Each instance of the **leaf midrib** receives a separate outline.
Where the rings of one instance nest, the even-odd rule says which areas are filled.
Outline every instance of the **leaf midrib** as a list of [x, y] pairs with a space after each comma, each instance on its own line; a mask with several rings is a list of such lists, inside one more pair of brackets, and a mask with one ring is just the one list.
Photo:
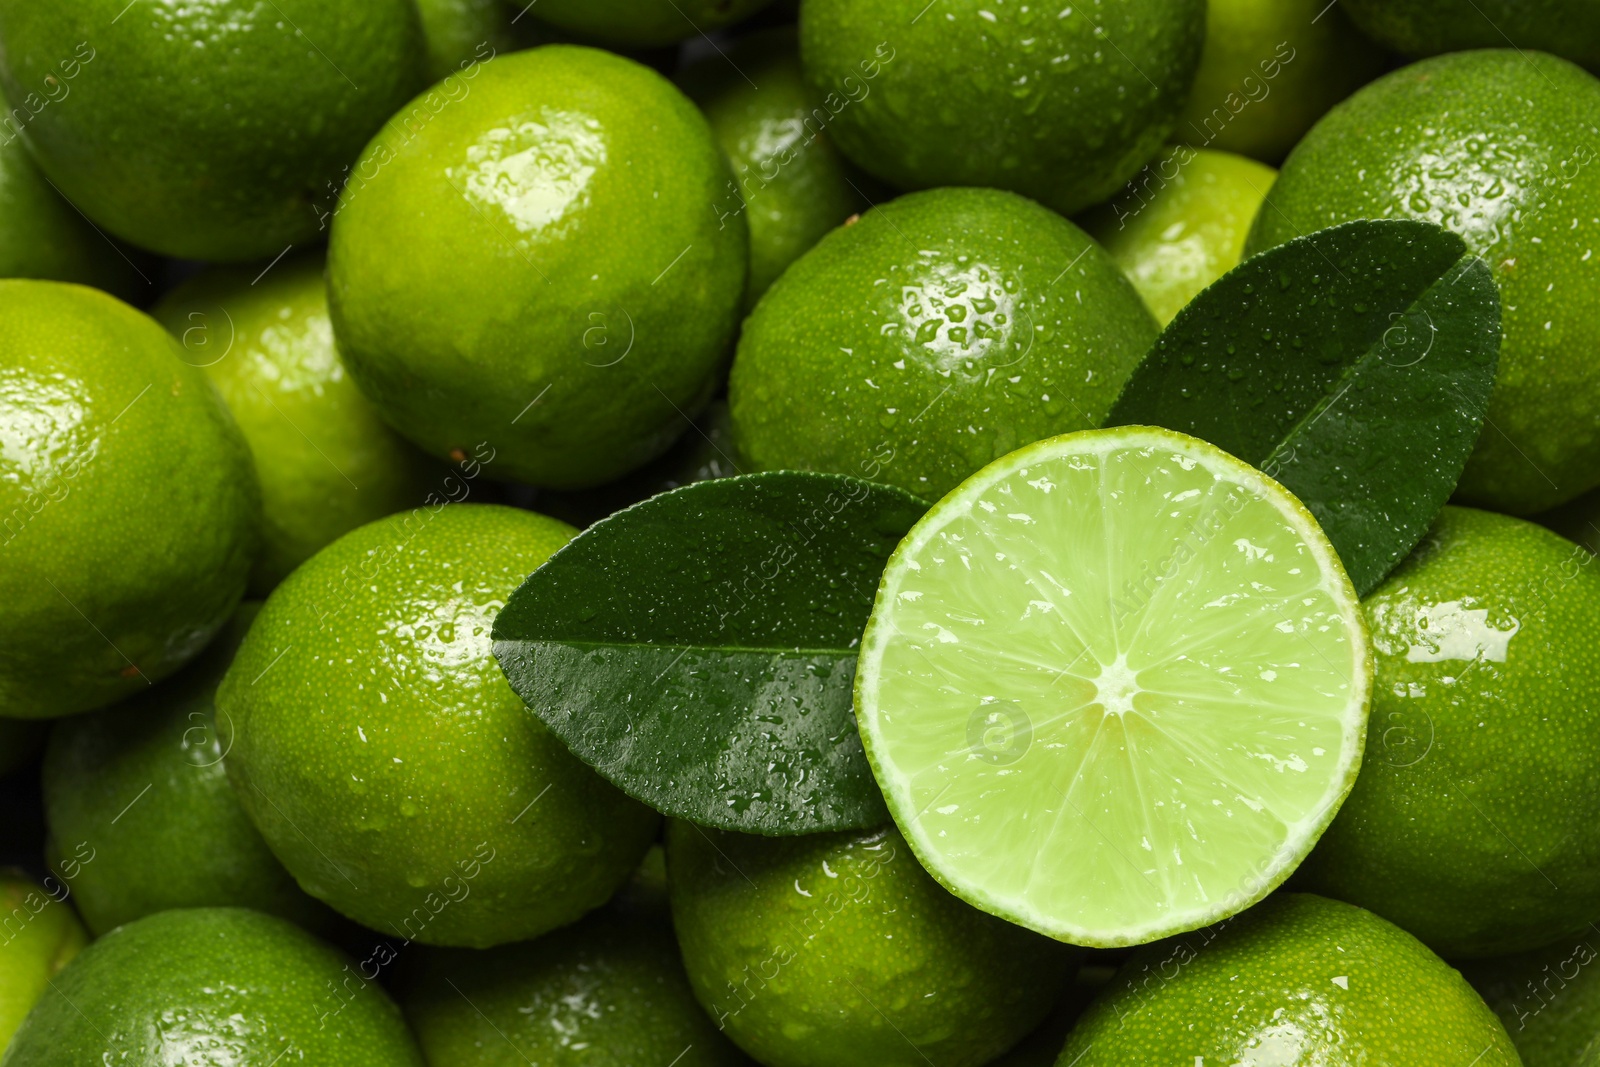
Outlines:
[[[1384, 343], [1386, 329], [1369, 342], [1358, 357], [1349, 363], [1328, 392], [1285, 432], [1280, 437], [1272, 449], [1256, 466], [1260, 469], [1268, 466], [1283, 448], [1314, 423], [1348, 391], [1354, 379], [1370, 366], [1373, 360], [1382, 360], [1378, 353]], [[1430, 283], [1425, 290], [1398, 315], [1406, 316], [1418, 309], [1446, 278], [1470, 268], [1470, 261], [1475, 262], [1477, 257], [1463, 256]]]

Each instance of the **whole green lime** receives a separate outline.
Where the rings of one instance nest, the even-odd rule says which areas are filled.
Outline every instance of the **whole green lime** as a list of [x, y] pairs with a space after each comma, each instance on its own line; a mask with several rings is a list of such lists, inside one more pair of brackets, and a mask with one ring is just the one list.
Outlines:
[[218, 722], [213, 707], [214, 693], [259, 607], [247, 603], [200, 658], [173, 679], [118, 706], [56, 724], [43, 769], [44, 796], [51, 837], [50, 852], [58, 872], [86, 846], [95, 856], [72, 878], [73, 899], [90, 930], [98, 935], [149, 913], [175, 908], [237, 905], [279, 915], [314, 929], [327, 927], [332, 915], [300, 891], [243, 812], [223, 766], [233, 735], [225, 716]]
[[792, 266], [767, 293], [745, 324], [731, 376], [729, 399], [738, 450], [755, 470], [786, 468], [851, 474], [896, 485], [935, 500], [985, 464], [1031, 442], [1056, 434], [1099, 426], [1126, 379], [1157, 336], [1157, 324], [1111, 258], [1078, 227], [1035, 203], [999, 190], [943, 189], [909, 195], [872, 209], [857, 222], [834, 231]]
[[1468, 961], [1461, 970], [1500, 1018], [1519, 1053], [1524, 1067], [1582, 1067], [1600, 1056], [1600, 939], [1592, 927], [1579, 935], [1563, 938], [1535, 951], [1507, 957]]
[[181, 342], [184, 360], [204, 369], [228, 405], [251, 447], [262, 494], [262, 548], [251, 577], [250, 594], [263, 597], [300, 563], [350, 529], [424, 501], [430, 475], [444, 473], [382, 422], [347, 374], [336, 349], [328, 310], [322, 256], [313, 254], [279, 264], [263, 275], [259, 268], [213, 268], [199, 274], [170, 292], [152, 313]]
[[217, 712], [232, 719], [236, 739], [226, 764], [246, 811], [303, 889], [369, 928], [424, 943], [477, 947], [530, 938], [573, 921], [605, 901], [630, 873], [656, 833], [657, 815], [620, 793], [572, 756], [514, 694], [492, 656], [490, 633], [495, 614], [526, 576], [575, 533], [570, 527], [537, 514], [494, 505], [444, 503], [375, 522], [352, 532], [317, 554], [279, 586], [258, 616], [217, 695]]
[[101, 288], [123, 299], [133, 299], [149, 288], [148, 262], [136, 252], [128, 252], [100, 232], [52, 187], [30, 155], [18, 131], [14, 112], [1, 97], [0, 106], [12, 120], [0, 119], [0, 277], [35, 278], [79, 283]]
[[168, 910], [123, 926], [94, 942], [61, 973], [24, 1023], [3, 1060], [4, 1067], [80, 1067], [87, 1064], [163, 1067], [168, 1064], [233, 1064], [312, 1063], [352, 1067], [422, 1067], [423, 1061], [400, 1013], [385, 991], [340, 954], [285, 920], [240, 908]]
[[1346, 0], [1342, 5], [1356, 24], [1371, 37], [1396, 50], [1417, 57], [1476, 48], [1500, 48], [1508, 44], [1521, 49], [1543, 50], [1592, 67], [1600, 63], [1600, 9], [1589, 0]]
[[751, 1063], [717, 1029], [694, 998], [666, 916], [624, 914], [608, 909], [537, 940], [483, 951], [464, 949], [423, 949], [414, 960], [398, 996], [429, 1063], [443, 1067], [631, 1067], [738, 1067]]
[[801, 71], [795, 30], [780, 28], [745, 37], [721, 56], [709, 56], [682, 73], [678, 81], [705, 112], [738, 181], [718, 202], [719, 217], [744, 213], [749, 229], [750, 262], [744, 307], [748, 311], [784, 270], [821, 238], [867, 204], [860, 175], [853, 176], [812, 113], [815, 102]]
[[1323, 1065], [1390, 1064], [1422, 1067], [1521, 1067], [1515, 1049], [1496, 1017], [1458, 973], [1404, 931], [1361, 908], [1307, 894], [1279, 893], [1253, 908], [1212, 927], [1148, 946], [1129, 960], [1070, 1037], [1057, 1062], [1060, 1067], [1125, 1067], [1132, 1064]]
[[55, 882], [56, 892], [39, 885], [21, 871], [0, 869], [0, 916], [4, 916], [0, 944], [0, 1055], [4, 1052], [26, 1015], [45, 993], [53, 979], [87, 944], [88, 936], [64, 896], [64, 888]]
[[20, 132], [44, 171], [67, 198], [110, 233], [167, 256], [231, 262], [273, 255], [316, 238], [334, 204], [344, 171], [379, 126], [416, 90], [422, 78], [423, 36], [412, 0], [271, 0], [211, 0], [203, 4], [135, 3], [118, 0], [68, 0], [42, 5], [25, 0], [2, 0], [0, 9], [0, 84], [11, 101], [28, 109]]
[[1271, 163], [1279, 162], [1324, 113], [1386, 68], [1385, 52], [1355, 30], [1344, 13], [1345, 4], [1328, 5], [1325, 0], [1209, 0], [1205, 43], [1198, 75], [1172, 139], [1194, 146], [1234, 152]]
[[553, 45], [508, 55], [484, 65], [433, 116], [431, 98], [451, 90], [448, 81], [399, 113], [368, 148], [341, 200], [329, 254], [330, 300], [340, 350], [352, 375], [391, 425], [435, 455], [446, 457], [487, 440], [498, 454], [490, 475], [565, 489], [602, 484], [664, 452], [713, 392], [734, 331], [745, 278], [748, 240], [743, 216], [719, 220], [714, 206], [728, 194], [729, 171], [703, 114], [664, 78], [632, 61], [594, 49]]
[[766, 6], [771, 0], [540, 0], [530, 11], [538, 20], [600, 44], [630, 47], [667, 45], [736, 23]]
[[151, 319], [98, 290], [54, 282], [0, 280], [0, 548], [0, 715], [23, 718], [55, 717], [96, 708], [148, 687], [192, 659], [231, 615], [242, 594], [258, 543], [260, 504], [248, 447], [216, 392], [200, 371], [184, 363], [176, 342]]
[[1466, 502], [1520, 514], [1542, 511], [1600, 483], [1600, 374], [1595, 374], [1594, 353], [1600, 349], [1600, 155], [1600, 81], [1572, 64], [1548, 56], [1503, 50], [1460, 53], [1423, 61], [1381, 78], [1330, 112], [1292, 152], [1256, 221], [1247, 255], [1316, 230], [1358, 218], [1417, 218], [1453, 229], [1490, 265], [1501, 291], [1503, 331], [1498, 374], [1484, 432], [1458, 490]]
[[667, 862], [674, 922], [694, 992], [720, 1029], [767, 1067], [926, 1067], [975, 1067], [998, 1056], [1039, 1024], [1071, 980], [1077, 951], [978, 911], [949, 894], [923, 870], [896, 829], [769, 839], [698, 828], [672, 821], [667, 834]]
[[1276, 177], [1274, 169], [1237, 154], [1179, 146], [1171, 149], [1151, 165], [1153, 180], [1134, 184], [1083, 220], [1086, 231], [1099, 240], [1134, 285], [1159, 323], [1166, 326], [1193, 297], [1241, 262], [1245, 242], [1260, 205]]
[[1447, 958], [1464, 958], [1527, 951], [1583, 926], [1600, 915], [1600, 574], [1587, 551], [1530, 522], [1471, 509], [1447, 508], [1415, 553], [1364, 601], [1377, 664], [1363, 772], [1338, 815], [1298, 874], [1305, 888], [1364, 906], [1401, 926]]
[[819, 99], [813, 118], [851, 160], [891, 184], [908, 190], [953, 185], [993, 186], [1022, 193], [1065, 214], [1107, 199], [1159, 150], [1177, 122], [1198, 68], [1205, 31], [1206, 0], [1131, 0], [1061, 5], [950, 0], [804, 0], [800, 22], [803, 65]]
[[514, 5], [507, 0], [417, 0], [427, 51], [427, 81], [434, 83], [453, 75], [460, 77], [475, 76], [472, 66], [519, 47], [517, 33], [512, 23], [522, 5]]

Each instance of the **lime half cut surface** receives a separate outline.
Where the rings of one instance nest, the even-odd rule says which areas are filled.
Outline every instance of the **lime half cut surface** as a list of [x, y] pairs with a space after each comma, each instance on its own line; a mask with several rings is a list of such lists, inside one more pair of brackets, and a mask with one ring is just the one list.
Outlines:
[[864, 637], [854, 696], [865, 748], [894, 817], [923, 864], [952, 892], [984, 910], [1061, 940], [1099, 948], [1139, 944], [1215, 922], [1257, 902], [1287, 877], [1311, 849], [1354, 783], [1364, 742], [1373, 664], [1357, 595], [1315, 519], [1289, 492], [1259, 471], [1201, 440], [1158, 428], [1129, 427], [1064, 435], [1032, 444], [987, 466], [938, 503], [908, 534], [888, 563]]

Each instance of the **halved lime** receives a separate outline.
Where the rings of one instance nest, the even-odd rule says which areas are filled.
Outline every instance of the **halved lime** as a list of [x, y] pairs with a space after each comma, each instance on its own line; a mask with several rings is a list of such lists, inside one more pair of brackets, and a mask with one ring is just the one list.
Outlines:
[[1162, 429], [1132, 427], [1062, 435], [1030, 445], [983, 468], [939, 503], [913, 528], [889, 561], [863, 641], [856, 685], [856, 710], [866, 750], [895, 819], [920, 860], [948, 889], [980, 908], [1061, 940], [1097, 947], [1133, 945], [1204, 926], [1250, 906], [1286, 878], [1317, 841], [1355, 780], [1364, 741], [1373, 665], [1357, 595], [1315, 519], [1290, 493], [1264, 474], [1201, 440]]

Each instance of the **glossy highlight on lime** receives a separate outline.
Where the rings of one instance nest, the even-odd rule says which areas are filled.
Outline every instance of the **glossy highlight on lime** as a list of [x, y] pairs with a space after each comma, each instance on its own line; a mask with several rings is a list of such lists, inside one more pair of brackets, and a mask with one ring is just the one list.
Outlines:
[[964, 0], [805, 0], [800, 13], [801, 50], [807, 76], [827, 112], [829, 135], [848, 157], [892, 186], [907, 190], [959, 185], [990, 186], [1018, 192], [1063, 213], [1073, 213], [1107, 198], [1160, 148], [1176, 122], [1199, 65], [1206, 9], [1205, 0], [1160, 0], [1063, 6]]
[[55, 282], [0, 279], [0, 422], [8, 438], [0, 462], [0, 627], [6, 638], [6, 656], [0, 660], [0, 716], [47, 719], [97, 708], [150, 687], [197, 655], [238, 605], [259, 543], [260, 501], [248, 445], [203, 372], [185, 363], [176, 342], [149, 317], [97, 290]]
[[1589, 923], [1600, 886], [1600, 799], [1590, 784], [1600, 771], [1600, 573], [1590, 552], [1530, 522], [1472, 509], [1447, 507], [1417, 551], [1363, 602], [1378, 665], [1364, 769], [1353, 793], [1300, 874], [1307, 889], [1363, 906], [1398, 924], [1448, 959], [1476, 958], [1532, 950]]
[[321, 205], [334, 199], [345, 168], [389, 115], [423, 83], [424, 43], [416, 8], [409, 0], [279, 0], [263, 5], [247, 0], [211, 0], [206, 4], [128, 3], [124, 0], [68, 0], [42, 5], [25, 0], [0, 2], [0, 85], [9, 99], [29, 110], [20, 134], [50, 181], [92, 221], [113, 235], [164, 255], [217, 262], [268, 258], [319, 238]]
[[1073, 977], [1079, 953], [981, 912], [950, 895], [926, 873], [894, 828], [782, 838], [740, 835], [673, 821], [668, 823], [667, 862], [675, 925], [694, 992], [715, 1023], [762, 1064], [772, 1067], [824, 1067], [835, 1064], [917, 1067], [930, 1061], [951, 1067], [980, 1067], [1036, 1026]]
[[168, 910], [128, 924], [97, 940], [60, 973], [17, 1033], [3, 1060], [7, 1067], [74, 1067], [88, 1063], [150, 1064], [188, 1062], [271, 1064], [275, 1058], [347, 1067], [422, 1067], [423, 1060], [402, 1016], [381, 985], [356, 977], [346, 957], [284, 920], [238, 907]]
[[490, 634], [495, 616], [511, 592], [575, 532], [552, 518], [497, 505], [443, 502], [377, 521], [343, 536], [298, 569], [269, 597], [217, 693], [217, 709], [232, 721], [236, 740], [226, 764], [242, 805], [269, 845], [305, 891], [373, 930], [426, 944], [482, 948], [531, 938], [573, 921], [603, 903], [628, 876], [656, 834], [658, 815], [620, 793], [579, 761], [523, 705], [492, 658]]
[[355, 527], [421, 503], [429, 489], [439, 489], [447, 472], [393, 432], [379, 417], [348, 374], [336, 348], [328, 308], [322, 256], [309, 253], [267, 267], [211, 268], [171, 290], [154, 310], [155, 317], [179, 340], [185, 361], [201, 368], [217, 387], [251, 447], [263, 499], [262, 547], [251, 576], [250, 595], [261, 598], [316, 551]]
[[553, 45], [507, 55], [452, 76], [396, 115], [370, 145], [333, 218], [328, 270], [331, 316], [345, 366], [382, 416], [402, 434], [439, 458], [458, 458], [487, 441], [499, 455], [489, 477], [578, 489], [613, 480], [665, 451], [710, 397], [736, 326], [749, 249], [743, 217], [720, 224], [712, 207], [726, 192], [730, 173], [704, 117], [680, 91], [647, 67], [596, 49]]
[[1024, 197], [998, 190], [949, 188], [913, 193], [879, 205], [849, 225], [836, 229], [786, 271], [745, 322], [730, 378], [729, 401], [737, 447], [754, 470], [798, 469], [867, 477], [933, 500], [991, 461], [1044, 436], [1098, 426], [1159, 329], [1136, 291], [1100, 246], [1074, 224]]

